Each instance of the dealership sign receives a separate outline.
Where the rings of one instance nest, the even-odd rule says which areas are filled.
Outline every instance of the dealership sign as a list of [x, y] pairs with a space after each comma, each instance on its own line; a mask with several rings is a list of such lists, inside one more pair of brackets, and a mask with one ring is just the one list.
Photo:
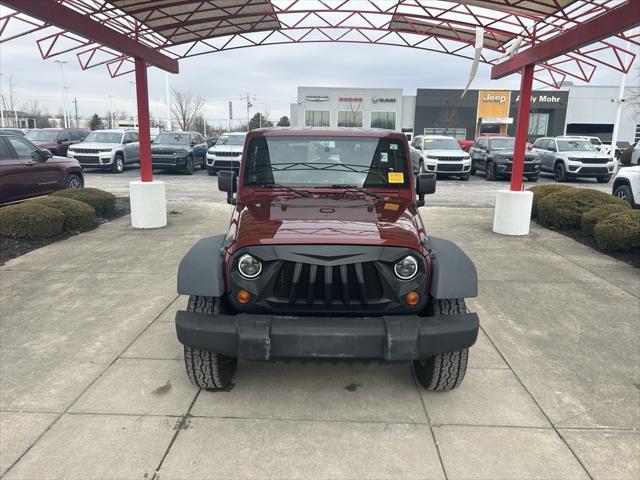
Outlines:
[[372, 97], [372, 103], [394, 103], [396, 102], [396, 98], [386, 98], [376, 97]]
[[342, 102], [362, 102], [364, 98], [360, 97], [339, 97], [339, 101]]
[[[561, 98], [559, 96], [543, 94], [536, 95], [538, 96], [532, 95], [531, 98], [531, 103], [545, 103], [558, 104], [561, 102]], [[518, 95], [515, 100], [515, 103], [519, 101], [520, 96]]]
[[493, 95], [488, 93], [480, 100], [485, 103], [494, 103], [503, 104], [507, 102], [507, 96], [505, 95]]
[[307, 95], [306, 98], [307, 101], [320, 102], [328, 101], [329, 100], [329, 96], [323, 95]]

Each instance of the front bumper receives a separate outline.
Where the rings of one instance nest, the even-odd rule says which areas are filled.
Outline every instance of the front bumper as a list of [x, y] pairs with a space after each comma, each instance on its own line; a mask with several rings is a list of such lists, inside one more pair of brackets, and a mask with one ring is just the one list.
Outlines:
[[214, 170], [230, 170], [239, 171], [240, 167], [240, 157], [235, 158], [233, 157], [227, 157], [219, 158], [211, 154], [207, 154], [206, 160], [207, 168]]
[[425, 161], [426, 170], [430, 172], [453, 175], [460, 174], [465, 174], [470, 172], [471, 164], [471, 159], [466, 160], [451, 162], [429, 159], [425, 160]]
[[76, 159], [82, 167], [94, 167], [98, 168], [103, 167], [110, 167], [113, 163], [113, 158], [110, 153], [105, 154], [103, 153], [98, 154], [90, 153], [73, 152], [74, 153], [67, 153], [67, 157]]
[[436, 354], [464, 349], [474, 345], [478, 334], [479, 322], [477, 314], [470, 313], [457, 315], [430, 317], [407, 315], [372, 317], [330, 317], [262, 315], [258, 314], [213, 315], [179, 310], [176, 314], [176, 327], [178, 339], [185, 346], [250, 360], [268, 360], [274, 358], [337, 358], [382, 359], [389, 361], [405, 361], [428, 358]]
[[615, 172], [616, 166], [616, 162], [611, 162], [600, 164], [584, 164], [581, 162], [568, 161], [567, 174], [572, 177], [606, 177], [611, 175]]
[[[524, 175], [539, 175], [541, 168], [540, 163], [528, 162], [524, 162]], [[499, 175], [511, 175], [512, 171], [512, 161], [507, 163], [496, 163], [496, 173]]]
[[152, 168], [157, 168], [161, 169], [163, 168], [168, 169], [172, 169], [183, 168], [186, 163], [186, 156], [181, 157], [169, 156], [152, 156]]

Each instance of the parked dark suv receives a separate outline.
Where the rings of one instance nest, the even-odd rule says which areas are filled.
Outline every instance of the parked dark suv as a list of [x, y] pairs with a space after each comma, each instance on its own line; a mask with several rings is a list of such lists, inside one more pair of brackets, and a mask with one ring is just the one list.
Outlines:
[[176, 312], [177, 339], [183, 344], [187, 375], [194, 384], [205, 389], [220, 389], [229, 386], [239, 358], [258, 360], [307, 357], [412, 362], [417, 379], [429, 390], [449, 390], [459, 386], [466, 372], [468, 350], [475, 342], [479, 327], [478, 315], [466, 311], [465, 299], [477, 295], [477, 276], [473, 263], [454, 243], [428, 235], [417, 208], [424, 204], [424, 195], [436, 191], [435, 173], [413, 174], [407, 140], [404, 134], [381, 130], [345, 129], [262, 129], [248, 133], [238, 176], [233, 170], [218, 171], [218, 184], [234, 207], [228, 233], [200, 239], [181, 261], [178, 273], [178, 293], [190, 295], [186, 310]]
[[90, 132], [88, 130], [69, 128], [45, 128], [32, 130], [26, 134], [26, 138], [39, 147], [50, 150], [53, 155], [66, 156], [68, 148], [71, 145], [82, 142]]
[[151, 151], [153, 168], [158, 169], [167, 169], [179, 171], [187, 175], [193, 174], [194, 167], [198, 166], [202, 169], [206, 169], [206, 164], [207, 144], [203, 136], [197, 132], [162, 132], [153, 139]]
[[[471, 173], [472, 175], [479, 171], [483, 171], [487, 180], [496, 180], [502, 178], [509, 178], [511, 175], [515, 144], [515, 138], [502, 136], [482, 136], [477, 138], [474, 144], [469, 151], [471, 158]], [[540, 173], [540, 159], [536, 153], [527, 151], [525, 155], [524, 176], [528, 180], [535, 182], [538, 180]]]
[[54, 191], [66, 188], [81, 188], [84, 183], [82, 169], [77, 161], [65, 157], [53, 156], [49, 150], [41, 149], [21, 136], [0, 134], [0, 204], [18, 201], [29, 198], [48, 194]]

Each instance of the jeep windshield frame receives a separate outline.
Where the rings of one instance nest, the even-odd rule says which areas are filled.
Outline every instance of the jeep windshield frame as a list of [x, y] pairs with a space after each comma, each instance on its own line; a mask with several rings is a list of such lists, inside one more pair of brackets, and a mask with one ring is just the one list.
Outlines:
[[303, 135], [253, 136], [248, 139], [241, 174], [240, 189], [269, 189], [271, 184], [286, 185], [300, 190], [329, 189], [335, 191], [337, 185], [343, 186], [345, 190], [364, 189], [385, 192], [411, 191], [413, 179], [406, 149], [406, 140], [392, 136], [354, 136], [336, 135], [329, 132], [325, 135]]

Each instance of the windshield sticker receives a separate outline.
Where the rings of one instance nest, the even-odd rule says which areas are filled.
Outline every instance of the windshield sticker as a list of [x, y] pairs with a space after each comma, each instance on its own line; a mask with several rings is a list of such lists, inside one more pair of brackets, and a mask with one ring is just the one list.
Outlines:
[[386, 163], [388, 162], [388, 153], [386, 152], [381, 152], [381, 162]]
[[398, 204], [390, 203], [385, 203], [384, 208], [386, 210], [396, 211], [399, 209], [399, 205]]
[[404, 176], [403, 172], [388, 172], [388, 183], [404, 183]]
[[431, 139], [427, 139], [425, 140], [424, 141], [425, 144], [433, 143], [433, 140]]
[[398, 149], [398, 145], [396, 144], [391, 143], [390, 145], [389, 143], [389, 149], [392, 150], [396, 150]]

